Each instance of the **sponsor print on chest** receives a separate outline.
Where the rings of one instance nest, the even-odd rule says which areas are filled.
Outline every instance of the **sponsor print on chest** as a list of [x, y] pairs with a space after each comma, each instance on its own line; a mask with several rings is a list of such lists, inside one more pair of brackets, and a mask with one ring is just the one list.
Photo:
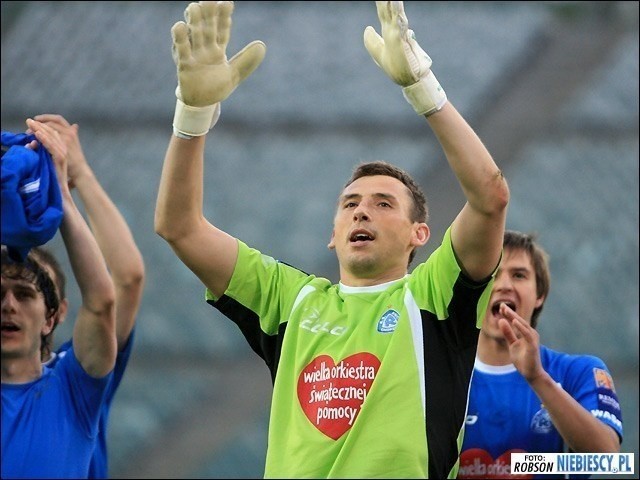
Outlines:
[[[359, 352], [346, 357], [338, 361], [326, 354], [319, 355], [306, 365], [298, 377], [297, 393], [300, 404], [308, 420], [320, 431], [330, 438], [337, 440], [352, 427], [379, 369], [381, 361], [376, 355], [368, 352]], [[300, 328], [314, 334], [326, 334], [334, 336], [341, 336], [352, 330], [345, 326], [320, 320], [319, 312], [315, 311], [315, 315], [307, 314], [305, 319], [300, 323]], [[389, 305], [374, 324], [367, 324], [378, 334], [386, 335], [395, 332], [400, 314]]]
[[309, 420], [316, 428], [329, 437], [336, 440], [351, 428], [371, 387], [380, 366], [380, 360], [374, 355], [366, 352], [362, 352], [347, 357], [335, 363], [333, 358], [328, 355], [320, 355], [310, 362], [302, 371], [298, 379], [297, 392], [302, 409]]

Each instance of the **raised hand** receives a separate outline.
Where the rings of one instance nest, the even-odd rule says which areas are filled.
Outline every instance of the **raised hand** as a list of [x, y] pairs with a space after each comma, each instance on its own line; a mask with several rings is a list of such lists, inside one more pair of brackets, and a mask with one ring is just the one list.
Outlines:
[[179, 132], [187, 136], [203, 136], [215, 123], [219, 114], [219, 103], [226, 99], [259, 65], [263, 60], [266, 50], [265, 43], [256, 40], [250, 43], [227, 61], [226, 49], [229, 42], [234, 4], [228, 1], [203, 1], [189, 4], [185, 11], [185, 21], [180, 21], [174, 24], [171, 30], [173, 40], [172, 55], [177, 68], [178, 84], [176, 94], [178, 101], [173, 127]]
[[56, 169], [56, 174], [60, 188], [63, 193], [68, 191], [68, 149], [66, 144], [55, 129], [51, 126], [30, 118], [26, 120], [28, 131], [33, 133], [38, 141], [50, 154]]
[[403, 2], [395, 1], [377, 1], [376, 5], [381, 27], [381, 37], [372, 26], [365, 27], [364, 36], [364, 44], [375, 63], [397, 84], [403, 87], [403, 95], [419, 114], [429, 115], [441, 109], [447, 100], [446, 94], [431, 71], [432, 60], [419, 45], [416, 40], [413, 30], [408, 28], [408, 21], [404, 9]]
[[42, 114], [34, 117], [35, 120], [48, 125], [57, 132], [61, 139], [66, 145], [68, 152], [68, 180], [70, 188], [74, 188], [79, 178], [84, 175], [92, 172], [88, 164], [80, 143], [78, 132], [80, 127], [76, 124], [70, 124], [63, 116], [56, 114]]
[[512, 362], [523, 377], [528, 381], [532, 381], [544, 372], [540, 358], [539, 347], [539, 336], [538, 332], [512, 309], [504, 303], [500, 305], [500, 312], [504, 318], [500, 319], [498, 324], [508, 344], [510, 356]]

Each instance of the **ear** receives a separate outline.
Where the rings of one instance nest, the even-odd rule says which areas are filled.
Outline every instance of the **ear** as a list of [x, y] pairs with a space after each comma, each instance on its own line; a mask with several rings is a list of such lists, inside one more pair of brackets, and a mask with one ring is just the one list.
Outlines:
[[332, 230], [330, 241], [327, 246], [328, 248], [332, 250], [335, 249], [335, 230]]
[[46, 319], [41, 329], [41, 334], [44, 336], [48, 335], [53, 331], [57, 319], [59, 322], [59, 312], [56, 312], [55, 314], [50, 317]]
[[68, 312], [68, 300], [65, 298], [60, 302], [57, 315], [58, 315], [58, 324], [62, 324], [65, 320]]
[[545, 296], [543, 294], [542, 296], [536, 299], [534, 308], [536, 308], [536, 309], [543, 305], [543, 304], [545, 300]]
[[420, 247], [425, 245], [428, 241], [430, 237], [430, 230], [426, 223], [418, 223], [414, 231], [412, 238], [411, 245], [415, 247]]

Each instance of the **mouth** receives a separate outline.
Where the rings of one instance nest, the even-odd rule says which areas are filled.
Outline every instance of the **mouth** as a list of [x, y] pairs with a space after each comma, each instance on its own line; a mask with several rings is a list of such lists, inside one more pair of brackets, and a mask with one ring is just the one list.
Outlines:
[[373, 234], [366, 230], [362, 229], [358, 229], [353, 231], [349, 237], [349, 242], [352, 244], [359, 244], [361, 245], [374, 240], [375, 238]]
[[491, 309], [492, 313], [494, 316], [498, 316], [499, 314], [500, 305], [504, 303], [505, 304], [510, 308], [515, 311], [516, 311], [516, 307], [515, 303], [511, 301], [501, 300], [497, 300], [492, 304]]
[[17, 325], [11, 322], [7, 321], [0, 323], [0, 330], [3, 334], [6, 333], [10, 333], [19, 331], [20, 329]]

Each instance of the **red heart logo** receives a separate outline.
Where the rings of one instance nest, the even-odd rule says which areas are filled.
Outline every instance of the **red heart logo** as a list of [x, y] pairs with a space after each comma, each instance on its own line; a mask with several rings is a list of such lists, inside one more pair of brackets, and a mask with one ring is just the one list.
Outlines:
[[304, 413], [314, 426], [327, 436], [335, 440], [341, 437], [353, 424], [369, 391], [381, 364], [377, 357], [369, 353], [358, 353], [345, 358], [336, 365], [330, 356], [322, 355], [315, 358], [302, 370], [298, 380], [298, 397]]
[[460, 465], [457, 479], [528, 479], [533, 478], [533, 474], [511, 474], [510, 468], [511, 464], [511, 453], [515, 452], [520, 453], [528, 453], [524, 450], [518, 449], [507, 450], [494, 461], [490, 453], [483, 449], [479, 448], [471, 448], [462, 452], [460, 456]]

